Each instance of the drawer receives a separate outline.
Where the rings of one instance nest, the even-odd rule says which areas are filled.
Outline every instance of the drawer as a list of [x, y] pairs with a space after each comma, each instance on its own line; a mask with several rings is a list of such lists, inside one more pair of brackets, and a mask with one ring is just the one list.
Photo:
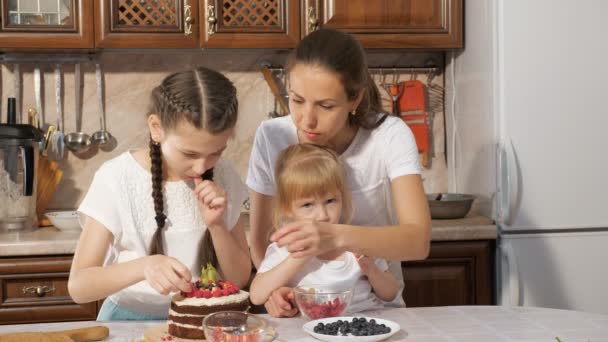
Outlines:
[[54, 256], [52, 257], [11, 258], [0, 258], [0, 322], [6, 324], [17, 323], [80, 320], [96, 319], [97, 306], [96, 302], [80, 305], [73, 302], [68, 292], [67, 286], [72, 256]]

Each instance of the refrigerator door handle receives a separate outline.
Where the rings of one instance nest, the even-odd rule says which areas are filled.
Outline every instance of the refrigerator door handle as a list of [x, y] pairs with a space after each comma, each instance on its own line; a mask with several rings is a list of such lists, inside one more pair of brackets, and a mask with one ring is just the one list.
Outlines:
[[517, 193], [519, 186], [518, 181], [514, 146], [511, 140], [507, 143], [503, 143], [499, 146], [498, 157], [498, 165], [500, 184], [498, 200], [498, 223], [501, 225], [511, 225], [513, 220], [513, 213], [515, 210], [517, 198]]
[[520, 302], [520, 291], [519, 284], [520, 286], [519, 274], [516, 261], [514, 259], [514, 252], [511, 245], [503, 241], [503, 242], [500, 246], [502, 258], [501, 283], [501, 304], [503, 305], [518, 306]]

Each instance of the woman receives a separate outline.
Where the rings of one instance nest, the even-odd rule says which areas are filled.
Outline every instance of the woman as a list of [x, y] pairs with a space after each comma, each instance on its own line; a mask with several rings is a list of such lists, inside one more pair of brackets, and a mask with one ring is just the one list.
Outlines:
[[[379, 92], [368, 71], [364, 52], [358, 41], [348, 34], [323, 28], [305, 37], [290, 56], [286, 68], [288, 74], [291, 115], [264, 122], [257, 131], [248, 171], [247, 184], [250, 189], [251, 210], [250, 215], [251, 234], [250, 239], [252, 256], [255, 266], [259, 266], [270, 241], [286, 247], [294, 258], [323, 254], [334, 249], [344, 249], [354, 253], [393, 260], [389, 270], [403, 283], [399, 261], [423, 259], [428, 255], [430, 236], [430, 215], [421, 179], [417, 148], [412, 133], [402, 120], [382, 113]], [[345, 163], [348, 187], [352, 194], [353, 216], [350, 224], [335, 224], [310, 220], [298, 220], [285, 225], [270, 236], [272, 229], [272, 198], [275, 191], [273, 166], [281, 150], [296, 143], [311, 143], [332, 148]], [[277, 317], [295, 315], [297, 311], [289, 288], [282, 288], [275, 291], [265, 305], [270, 315]], [[390, 304], [403, 306], [401, 295]]]

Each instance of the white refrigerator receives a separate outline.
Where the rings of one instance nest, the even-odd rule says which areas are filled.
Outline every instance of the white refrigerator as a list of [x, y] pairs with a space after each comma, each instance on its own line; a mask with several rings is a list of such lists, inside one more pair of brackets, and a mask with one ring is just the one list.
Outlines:
[[465, 5], [465, 49], [447, 54], [446, 83], [446, 117], [450, 191], [477, 194], [480, 210], [496, 219], [499, 231], [496, 265], [496, 297], [498, 304], [560, 308], [608, 314], [608, 26], [604, 23], [608, 15], [608, 0], [466, 0]]

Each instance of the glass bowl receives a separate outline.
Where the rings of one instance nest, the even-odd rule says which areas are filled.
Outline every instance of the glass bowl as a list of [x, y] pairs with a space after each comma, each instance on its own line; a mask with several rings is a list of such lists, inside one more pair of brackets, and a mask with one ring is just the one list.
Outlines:
[[238, 311], [221, 311], [206, 316], [203, 321], [203, 325], [206, 341], [211, 342], [262, 342], [265, 336], [267, 328], [267, 324], [265, 320], [255, 315]]
[[340, 316], [344, 313], [348, 306], [353, 294], [351, 289], [338, 291], [325, 288], [321, 286], [310, 285], [297, 287], [293, 289], [295, 300], [299, 310], [306, 319], [313, 320], [323, 318]]

